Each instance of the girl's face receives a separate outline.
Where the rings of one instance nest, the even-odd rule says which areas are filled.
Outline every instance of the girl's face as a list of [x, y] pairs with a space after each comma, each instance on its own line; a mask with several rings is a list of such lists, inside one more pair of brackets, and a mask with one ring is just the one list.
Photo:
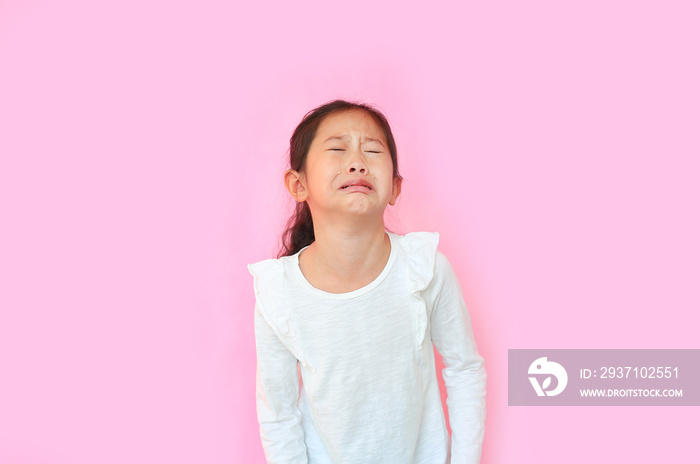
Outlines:
[[401, 180], [393, 178], [393, 164], [383, 130], [374, 120], [370, 114], [362, 110], [353, 109], [329, 115], [321, 123], [311, 144], [306, 160], [304, 172], [300, 176], [301, 187], [296, 196], [298, 201], [307, 201], [313, 214], [328, 212], [333, 213], [340, 212], [382, 215], [388, 204], [394, 204], [400, 192]]

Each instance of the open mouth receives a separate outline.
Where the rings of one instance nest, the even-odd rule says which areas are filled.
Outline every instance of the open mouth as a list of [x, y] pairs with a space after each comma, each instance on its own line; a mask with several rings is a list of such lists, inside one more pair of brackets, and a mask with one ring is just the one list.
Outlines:
[[354, 185], [347, 185], [340, 188], [342, 189], [346, 189], [350, 187], [363, 187], [369, 190], [373, 190], [369, 186], [361, 184], [356, 184]]

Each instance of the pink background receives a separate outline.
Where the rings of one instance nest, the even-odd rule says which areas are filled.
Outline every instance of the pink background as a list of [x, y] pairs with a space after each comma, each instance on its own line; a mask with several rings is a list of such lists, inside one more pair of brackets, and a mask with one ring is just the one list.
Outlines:
[[4, 1], [0, 3], [0, 286], [0, 464], [263, 463], [254, 404], [253, 292], [246, 264], [273, 256], [290, 203], [281, 184], [289, 135], [307, 110], [336, 97], [365, 100], [384, 110], [394, 128], [405, 185], [397, 206], [389, 209], [388, 226], [400, 233], [418, 230], [440, 231], [442, 249], [459, 275], [489, 376], [487, 426], [482, 463], [690, 462], [697, 458], [697, 407], [507, 407], [507, 349], [512, 348], [699, 348], [700, 200], [700, 85], [698, 8], [693, 1], [493, 2], [332, 2], [114, 1]]

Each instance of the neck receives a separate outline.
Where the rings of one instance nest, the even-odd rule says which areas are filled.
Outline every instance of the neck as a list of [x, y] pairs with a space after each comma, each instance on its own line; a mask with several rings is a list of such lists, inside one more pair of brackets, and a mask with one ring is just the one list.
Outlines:
[[303, 253], [310, 252], [306, 262], [310, 271], [317, 276], [326, 276], [328, 281], [337, 280], [348, 282], [366, 281], [375, 278], [382, 271], [388, 260], [390, 252], [390, 238], [386, 235], [383, 218], [381, 217], [374, 221], [369, 222], [335, 222], [327, 223], [314, 221], [315, 242]]

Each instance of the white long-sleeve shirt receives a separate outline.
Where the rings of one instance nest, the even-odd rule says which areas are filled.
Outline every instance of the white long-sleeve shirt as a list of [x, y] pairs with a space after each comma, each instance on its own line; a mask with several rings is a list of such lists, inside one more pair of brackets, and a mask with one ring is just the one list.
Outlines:
[[[479, 463], [484, 435], [486, 378], [483, 358], [478, 354], [468, 313], [458, 280], [447, 258], [437, 249], [439, 233], [414, 232], [402, 236], [387, 232], [391, 240], [390, 258], [381, 273], [371, 284], [347, 293], [329, 293], [313, 287], [305, 278], [299, 267], [299, 254], [249, 264], [248, 269], [254, 277], [257, 362], [256, 401], [262, 441], [268, 463], [350, 464], [357, 463], [443, 464], [451, 460], [451, 464], [474, 464]], [[433, 343], [442, 356], [446, 367], [443, 371], [452, 436], [450, 445], [435, 371]]]

